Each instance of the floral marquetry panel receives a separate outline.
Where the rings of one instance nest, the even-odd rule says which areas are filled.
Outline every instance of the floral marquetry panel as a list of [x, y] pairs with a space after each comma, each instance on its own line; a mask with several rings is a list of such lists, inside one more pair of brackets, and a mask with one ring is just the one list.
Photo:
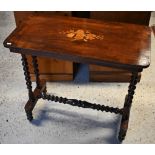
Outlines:
[[102, 35], [98, 35], [94, 34], [87, 30], [86, 31], [82, 29], [77, 29], [79, 30], [70, 29], [72, 30], [64, 31], [60, 32], [60, 34], [63, 34], [67, 36], [65, 37], [71, 38], [72, 41], [79, 41], [77, 40], [82, 41], [88, 42], [87, 41], [96, 39], [101, 40], [103, 40], [104, 36]]

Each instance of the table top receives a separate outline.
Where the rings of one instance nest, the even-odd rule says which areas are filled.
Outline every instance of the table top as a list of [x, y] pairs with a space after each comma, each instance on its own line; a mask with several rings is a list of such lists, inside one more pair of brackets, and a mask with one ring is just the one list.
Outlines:
[[4, 46], [10, 49], [10, 51], [19, 53], [28, 54], [39, 56], [43, 56], [52, 57], [84, 63], [95, 64], [99, 65], [115, 67], [127, 69], [142, 69], [148, 67], [150, 63], [150, 58], [151, 30], [149, 27], [140, 25], [122, 23], [110, 22], [96, 20], [71, 17], [55, 16], [35, 16], [37, 15], [29, 17], [18, 27], [14, 30], [4, 42]]

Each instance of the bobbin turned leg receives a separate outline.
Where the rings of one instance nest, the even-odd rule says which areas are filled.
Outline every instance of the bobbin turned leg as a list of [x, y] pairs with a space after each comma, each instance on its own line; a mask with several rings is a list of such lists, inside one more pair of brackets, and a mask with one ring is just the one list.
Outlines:
[[32, 91], [32, 83], [30, 77], [29, 69], [27, 59], [25, 55], [23, 53], [22, 56], [22, 60], [21, 58], [23, 67], [26, 83], [28, 91], [29, 101], [28, 100], [29, 106], [26, 108], [25, 109], [27, 116], [27, 118], [30, 122], [33, 118], [32, 113], [33, 107], [32, 109], [35, 100], [34, 93]]
[[132, 103], [133, 96], [135, 92], [133, 91], [135, 91], [138, 77], [138, 72], [134, 73], [132, 73], [132, 74], [129, 87], [128, 90], [128, 95], [126, 95], [124, 106], [122, 117], [120, 128], [119, 135], [118, 137], [119, 141], [123, 141], [126, 135], [126, 134], [128, 127], [130, 112], [131, 107]]
[[[38, 76], [40, 76], [38, 66], [37, 56], [32, 56], [32, 61], [34, 69], [34, 71], [36, 79], [36, 88], [41, 89], [42, 88], [41, 83], [40, 77]], [[46, 85], [43, 90], [44, 93], [48, 92], [47, 91]], [[42, 81], [43, 81], [43, 80], [42, 79]], [[44, 82], [45, 82], [45, 81], [44, 80]]]
[[32, 115], [32, 111], [34, 108], [39, 98], [41, 98], [41, 93], [45, 91], [46, 89], [46, 81], [44, 80], [40, 80], [39, 77], [39, 72], [38, 68], [37, 57], [33, 56], [32, 57], [32, 61], [34, 69], [34, 71], [36, 78], [36, 87], [34, 91], [32, 91], [32, 83], [30, 78], [29, 67], [28, 69], [28, 64], [26, 56], [22, 54], [22, 63], [25, 77], [26, 83], [28, 89], [29, 95], [29, 99], [26, 105], [25, 106], [25, 111], [27, 115], [27, 119], [30, 121], [32, 121], [33, 117]]
[[32, 56], [32, 61], [34, 69], [34, 71], [36, 79], [36, 86], [39, 90], [40, 88], [40, 84], [39, 71], [38, 66], [37, 57], [36, 56]]
[[[47, 91], [46, 84], [45, 80], [40, 80], [40, 79], [39, 75], [40, 77], [38, 66], [37, 56], [32, 56], [32, 61], [35, 75], [36, 79], [36, 87], [37, 89], [42, 90], [42, 92], [46, 93]], [[42, 84], [44, 83], [44, 88]], [[41, 95], [40, 96], [41, 98]]]

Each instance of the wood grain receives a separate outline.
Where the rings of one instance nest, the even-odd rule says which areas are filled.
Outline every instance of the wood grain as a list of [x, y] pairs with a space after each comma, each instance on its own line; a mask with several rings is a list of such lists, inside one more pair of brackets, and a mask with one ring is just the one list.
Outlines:
[[[41, 57], [38, 57], [39, 69], [41, 77], [41, 79], [45, 79], [47, 81], [71, 81], [73, 78], [73, 66], [72, 62], [59, 60], [57, 59]], [[40, 15], [40, 14], [45, 16], [48, 15], [55, 15], [70, 16], [71, 14], [71, 12], [63, 11], [27, 11], [14, 11], [14, 14], [17, 27], [31, 15]], [[31, 56], [27, 56], [29, 68], [31, 68], [30, 69], [31, 78], [34, 82], [35, 78], [33, 71], [32, 62]]]
[[90, 18], [95, 19], [103, 20], [107, 21], [118, 22], [137, 24], [144, 25], [148, 26], [149, 24], [150, 17], [151, 15], [151, 11], [91, 11], [90, 14]]
[[[69, 17], [53, 16], [52, 19], [50, 17], [38, 16], [31, 16], [12, 33], [4, 42], [4, 46], [9, 48], [13, 52], [17, 52], [27, 54], [31, 54], [41, 56], [45, 56], [52, 57], [81, 62], [106, 66], [122, 68], [127, 69], [142, 69], [149, 66], [150, 62], [150, 28], [146, 26], [142, 26], [138, 25], [110, 22], [104, 22], [96, 20], [88, 19], [81, 19], [73, 17]], [[85, 31], [89, 31], [94, 34], [103, 35], [105, 39], [101, 40], [95, 39], [91, 41], [86, 42], [80, 41], [73, 41], [65, 35], [59, 32], [70, 30], [71, 28], [76, 30], [81, 29]]]
[[[119, 22], [136, 24], [148, 26], [151, 14], [151, 11], [91, 11], [90, 14], [90, 18], [105, 21]], [[131, 74], [127, 71], [119, 69], [117, 69], [109, 67], [98, 66], [94, 65], [90, 65], [89, 67], [90, 71], [90, 81], [94, 81], [115, 82], [129, 82]], [[138, 83], [141, 75], [139, 73], [138, 78]]]

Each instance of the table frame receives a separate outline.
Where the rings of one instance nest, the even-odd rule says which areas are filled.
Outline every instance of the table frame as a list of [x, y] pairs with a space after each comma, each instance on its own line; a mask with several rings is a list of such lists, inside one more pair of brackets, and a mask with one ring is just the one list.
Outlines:
[[61, 103], [68, 104], [73, 105], [71, 106], [76, 106], [84, 108], [90, 108], [95, 110], [109, 112], [117, 114], [120, 114], [122, 117], [118, 138], [120, 142], [124, 140], [127, 132], [130, 114], [130, 111], [134, 94], [135, 91], [138, 78], [138, 74], [139, 72], [138, 70], [134, 71], [131, 71], [132, 74], [130, 82], [128, 89], [128, 93], [125, 98], [124, 106], [122, 109], [106, 106], [97, 104], [93, 104], [86, 101], [83, 101], [75, 99], [69, 99], [48, 94], [47, 92], [46, 85], [46, 81], [44, 80], [40, 80], [39, 75], [39, 71], [38, 67], [37, 56], [31, 55], [32, 57], [32, 62], [36, 79], [36, 87], [33, 92], [32, 89], [32, 85], [27, 59], [25, 54], [21, 54], [22, 58], [22, 62], [25, 78], [28, 91], [29, 100], [28, 101], [25, 106], [25, 110], [27, 117], [28, 120], [32, 122], [33, 118], [32, 112], [36, 104], [39, 99], [49, 100]]

